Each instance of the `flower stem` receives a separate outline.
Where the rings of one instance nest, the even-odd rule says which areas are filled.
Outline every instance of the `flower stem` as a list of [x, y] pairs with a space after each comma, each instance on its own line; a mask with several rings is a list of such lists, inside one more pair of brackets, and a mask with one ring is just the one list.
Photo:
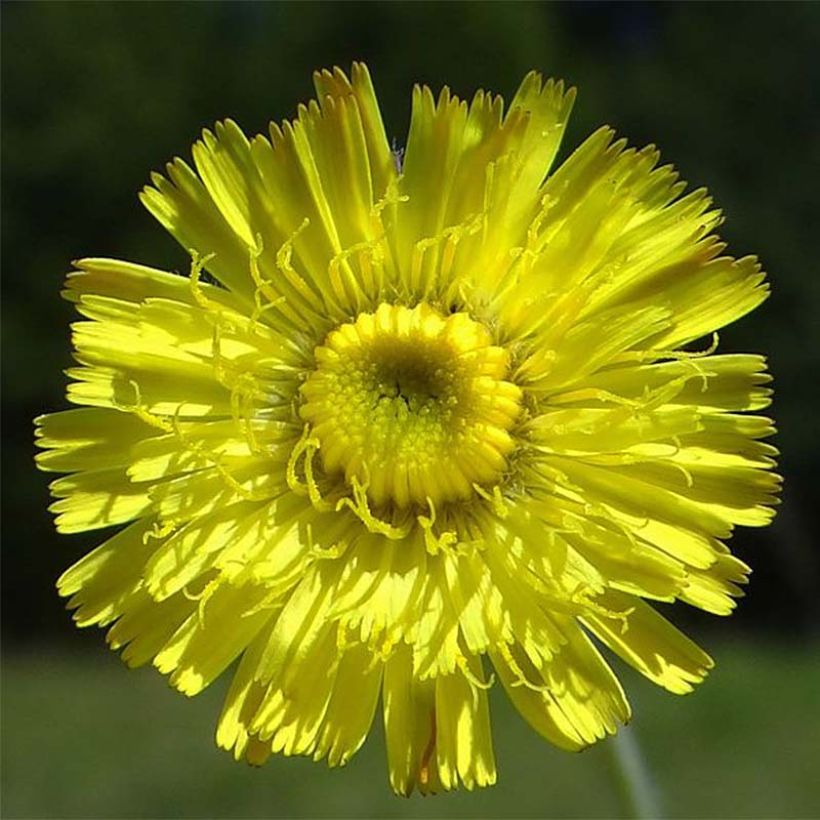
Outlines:
[[609, 751], [610, 757], [610, 767], [617, 791], [621, 801], [624, 817], [640, 820], [654, 820], [662, 816], [657, 788], [646, 765], [637, 740], [631, 727], [627, 726], [620, 728], [617, 734], [604, 744]]

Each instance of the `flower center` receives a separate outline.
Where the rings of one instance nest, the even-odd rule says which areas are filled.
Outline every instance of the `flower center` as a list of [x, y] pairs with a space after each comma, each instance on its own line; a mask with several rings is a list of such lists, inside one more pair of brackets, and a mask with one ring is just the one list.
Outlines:
[[346, 484], [366, 487], [368, 498], [377, 507], [391, 502], [400, 508], [470, 498], [478, 487], [497, 484], [507, 467], [506, 457], [515, 447], [510, 431], [520, 411], [521, 390], [505, 379], [508, 367], [508, 353], [494, 344], [487, 329], [464, 313], [443, 316], [424, 302], [413, 308], [383, 304], [373, 313], [361, 313], [354, 322], [339, 326], [315, 351], [317, 367], [302, 387], [301, 416], [309, 422], [319, 443], [323, 467], [328, 475], [343, 474]]

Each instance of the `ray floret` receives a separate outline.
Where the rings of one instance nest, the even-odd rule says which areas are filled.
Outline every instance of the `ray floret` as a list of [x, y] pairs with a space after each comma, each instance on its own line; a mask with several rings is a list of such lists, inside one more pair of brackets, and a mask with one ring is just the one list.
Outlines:
[[756, 258], [731, 259], [714, 232], [722, 217], [703, 190], [689, 192], [653, 146], [637, 151], [602, 128], [554, 168], [574, 96], [563, 84], [529, 73], [506, 110], [502, 98], [479, 90], [470, 102], [417, 86], [403, 162], [390, 149], [369, 72], [355, 63], [349, 77], [338, 68], [315, 73], [316, 99], [298, 108], [297, 117], [250, 139], [229, 119], [202, 133], [189, 162], [176, 157], [140, 194], [146, 207], [192, 256], [187, 276], [117, 260], [92, 258], [76, 261], [63, 293], [77, 308], [67, 399], [77, 407], [36, 419], [39, 468], [65, 474], [52, 483], [57, 530], [68, 533], [117, 528], [57, 581], [78, 625], [106, 627], [110, 645], [132, 666], [151, 663], [184, 695], [196, 695], [233, 665], [233, 678], [217, 728], [217, 744], [257, 766], [275, 753], [307, 755], [343, 766], [362, 745], [378, 712], [384, 721], [390, 784], [399, 794], [487, 786], [496, 781], [487, 690], [500, 684], [531, 727], [558, 747], [576, 751], [613, 733], [631, 717], [627, 699], [603, 652], [613, 652], [659, 686], [681, 695], [705, 678], [713, 661], [652, 606], [679, 600], [716, 614], [729, 615], [751, 570], [725, 546], [736, 526], [765, 526], [778, 496], [767, 367], [762, 356], [719, 353], [717, 331], [760, 305], [769, 291]]

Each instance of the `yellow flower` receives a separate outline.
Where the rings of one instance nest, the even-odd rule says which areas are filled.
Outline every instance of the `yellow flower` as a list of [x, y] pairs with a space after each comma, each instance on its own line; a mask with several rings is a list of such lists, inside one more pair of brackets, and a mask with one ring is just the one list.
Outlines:
[[575, 93], [530, 73], [504, 114], [502, 99], [479, 91], [470, 104], [416, 87], [404, 160], [390, 150], [367, 69], [355, 63], [349, 80], [339, 69], [314, 75], [318, 101], [300, 107], [297, 119], [249, 141], [231, 120], [219, 124], [192, 148], [195, 170], [177, 158], [141, 194], [145, 206], [194, 258], [189, 278], [113, 259], [84, 259], [68, 277], [66, 294], [84, 318], [72, 327], [76, 361], [67, 398], [83, 407], [38, 418], [39, 467], [69, 473], [51, 484], [58, 531], [69, 533], [127, 524], [58, 580], [79, 625], [109, 626], [108, 641], [131, 666], [152, 662], [181, 692], [194, 696], [239, 658], [217, 731], [217, 744], [258, 765], [277, 751], [344, 764], [366, 739], [381, 695], [391, 785], [399, 793], [491, 785], [496, 779], [486, 692], [496, 677], [534, 730], [562, 748], [575, 751], [615, 731], [631, 714], [621, 686], [597, 648], [602, 644], [669, 692], [684, 693], [703, 678], [713, 662], [646, 602], [680, 600], [717, 614], [729, 614], [749, 569], [722, 544], [736, 525], [767, 525], [778, 487], [769, 419], [757, 414], [770, 403], [763, 357], [717, 354], [715, 331], [755, 308], [768, 293], [755, 258], [729, 259], [713, 231], [721, 219], [703, 190], [688, 192], [652, 146], [636, 152], [601, 128], [550, 174]]

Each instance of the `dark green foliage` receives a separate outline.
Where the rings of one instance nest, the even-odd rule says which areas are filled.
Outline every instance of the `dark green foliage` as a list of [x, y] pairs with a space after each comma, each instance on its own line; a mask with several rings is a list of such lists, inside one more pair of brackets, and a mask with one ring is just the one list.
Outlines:
[[722, 230], [734, 254], [759, 253], [771, 277], [774, 295], [768, 305], [721, 334], [726, 349], [766, 352], [774, 372], [787, 504], [771, 530], [740, 535], [734, 549], [756, 569], [752, 595], [732, 622], [796, 626], [817, 622], [816, 559], [810, 544], [818, 513], [809, 503], [818, 467], [818, 391], [820, 283], [815, 235], [817, 170], [820, 165], [820, 4], [422, 3], [5, 3], [2, 32], [3, 473], [4, 631], [11, 639], [67, 632], [70, 626], [51, 585], [58, 572], [99, 540], [96, 534], [57, 539], [47, 514], [46, 477], [34, 472], [30, 419], [40, 412], [65, 408], [60, 368], [69, 365], [68, 323], [73, 313], [57, 296], [71, 259], [86, 255], [112, 255], [169, 268], [188, 268], [185, 255], [140, 206], [135, 195], [153, 170], [178, 153], [186, 156], [201, 127], [231, 115], [251, 134], [294, 113], [296, 103], [310, 97], [312, 69], [362, 58], [370, 63], [390, 134], [400, 145], [406, 132], [411, 84], [418, 79], [468, 96], [481, 85], [509, 96], [530, 67], [578, 85], [580, 94], [564, 152], [605, 121], [636, 144], [655, 142], [694, 186], [708, 185], [729, 218]]
[[[396, 798], [388, 788], [383, 735], [378, 717], [372, 737], [346, 768], [330, 770], [305, 758], [274, 757], [262, 770], [234, 761], [211, 742], [225, 680], [190, 702], [169, 689], [154, 671], [129, 672], [99, 646], [94, 656], [17, 655], [5, 668], [4, 700], [15, 707], [4, 716], [2, 789], [4, 818], [240, 818], [271, 817], [386, 818], [619, 817], [619, 807], [608, 771], [608, 752], [599, 745], [577, 755], [553, 748], [527, 727], [498, 686], [490, 695], [500, 782], [494, 788], [428, 797]], [[802, 649], [719, 645], [710, 647], [720, 661], [711, 678], [693, 694], [679, 698], [629, 674], [635, 716], [633, 727], [663, 795], [663, 807], [668, 818], [812, 818], [816, 809], [816, 720], [820, 674], [817, 642]]]

